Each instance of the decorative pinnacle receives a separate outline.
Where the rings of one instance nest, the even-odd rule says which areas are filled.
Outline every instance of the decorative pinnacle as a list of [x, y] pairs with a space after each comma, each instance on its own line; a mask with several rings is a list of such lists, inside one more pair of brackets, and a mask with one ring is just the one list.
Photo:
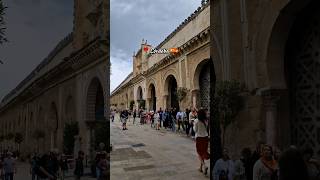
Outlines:
[[205, 0], [202, 0], [201, 3], [202, 7], [206, 2]]

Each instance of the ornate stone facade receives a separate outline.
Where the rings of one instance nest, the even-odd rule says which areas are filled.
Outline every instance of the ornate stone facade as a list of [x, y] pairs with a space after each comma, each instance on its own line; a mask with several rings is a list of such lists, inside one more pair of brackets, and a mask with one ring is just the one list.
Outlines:
[[[88, 154], [90, 141], [88, 128], [85, 122], [98, 120], [97, 117], [105, 119], [109, 119], [108, 112], [109, 100], [109, 80], [108, 76], [110, 67], [109, 58], [109, 1], [96, 0], [90, 1], [75, 0], [74, 17], [74, 27], [73, 32], [60, 42], [47, 58], [40, 63], [24, 80], [1, 101], [0, 112], [0, 125], [1, 129], [0, 134], [3, 137], [11, 133], [21, 133], [24, 138], [20, 148], [22, 154], [27, 154], [35, 151], [39, 148], [42, 153], [57, 147], [61, 153], [63, 146], [63, 131], [65, 123], [78, 120], [81, 140], [81, 148]], [[8, 148], [13, 150], [15, 148], [12, 142], [6, 141], [1, 141], [1, 149]], [[37, 141], [34, 137], [34, 132], [41, 129], [44, 133], [44, 137]]]
[[315, 0], [279, 0], [275, 1], [255, 0], [241, 0], [235, 1], [213, 0], [211, 4], [211, 52], [217, 80], [235, 79], [245, 84], [252, 94], [246, 97], [246, 105], [237, 118], [235, 123], [230, 126], [227, 131], [226, 145], [235, 155], [239, 155], [241, 149], [245, 147], [253, 148], [257, 141], [262, 140], [272, 145], [284, 148], [294, 144], [301, 148], [312, 147], [319, 158], [320, 148], [320, 126], [319, 117], [320, 109], [317, 102], [320, 102], [319, 89], [319, 50], [315, 40], [319, 41], [318, 37], [319, 27], [319, 2]]
[[[209, 3], [204, 3], [183, 22], [162, 42], [154, 49], [163, 49], [178, 48], [179, 52], [175, 54], [150, 54], [151, 45], [143, 41], [141, 47], [137, 53], [133, 55], [133, 72], [111, 93], [111, 102], [112, 108], [122, 109], [126, 108], [130, 108], [130, 101], [134, 102], [134, 108], [138, 108], [138, 104], [143, 100], [145, 101], [145, 108], [149, 110], [157, 110], [161, 108], [178, 107], [182, 109], [193, 107], [199, 107], [200, 101], [200, 93], [195, 93], [206, 89], [201, 89], [199, 85], [200, 74], [205, 68], [209, 60], [210, 55], [209, 36], [209, 18], [210, 8]], [[179, 103], [176, 96], [177, 90], [185, 87], [187, 95]], [[207, 95], [207, 102], [209, 99]]]

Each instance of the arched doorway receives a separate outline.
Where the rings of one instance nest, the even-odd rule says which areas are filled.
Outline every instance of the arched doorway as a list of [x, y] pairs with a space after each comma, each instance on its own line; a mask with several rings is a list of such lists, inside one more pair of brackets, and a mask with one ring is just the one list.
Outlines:
[[143, 98], [143, 94], [141, 86], [139, 86], [137, 92], [137, 98], [138, 100], [142, 100]]
[[69, 123], [75, 121], [75, 106], [74, 101], [72, 96], [68, 96], [66, 103], [65, 110], [65, 119], [64, 124], [67, 123]]
[[199, 63], [199, 64], [196, 69], [195, 73], [194, 82], [193, 81], [195, 90], [199, 90], [198, 97], [195, 99], [198, 99], [198, 102], [196, 104], [200, 107], [210, 109], [210, 69], [212, 65], [212, 64], [209, 59], [206, 59]]
[[59, 126], [58, 113], [56, 105], [54, 102], [52, 102], [50, 108], [48, 120], [48, 122], [50, 133], [48, 137], [51, 139], [47, 142], [50, 142], [50, 149], [59, 147], [58, 146], [58, 130]]
[[145, 108], [145, 102], [143, 98], [143, 93], [142, 88], [140, 85], [137, 90], [137, 94], [138, 108]]
[[[86, 114], [86, 124], [89, 129], [85, 138], [85, 141], [87, 149], [90, 154], [90, 159], [94, 159], [94, 150], [96, 150], [99, 143], [103, 143], [107, 146], [109, 144], [108, 140], [109, 132], [109, 126], [108, 122], [105, 117], [104, 114], [105, 101], [103, 88], [99, 79], [97, 78], [93, 78], [90, 83], [88, 89], [87, 93]], [[82, 143], [80, 143], [80, 146], [82, 146]]]
[[157, 109], [156, 104], [156, 90], [154, 84], [150, 84], [148, 91], [149, 95], [149, 109], [152, 110], [156, 111], [157, 110], [156, 107]]
[[178, 98], [177, 95], [177, 88], [178, 88], [176, 79], [173, 75], [169, 75], [166, 80], [165, 82], [168, 94], [167, 99], [167, 107], [170, 108], [176, 108], [178, 110], [180, 109], [179, 104]]
[[94, 78], [91, 82], [88, 89], [87, 98], [87, 114], [86, 112], [87, 121], [102, 120], [104, 120], [104, 98], [103, 89], [101, 84], [98, 78]]
[[285, 59], [285, 68], [287, 84], [289, 89], [290, 118], [291, 132], [291, 143], [302, 149], [307, 147], [313, 149], [317, 157], [320, 157], [320, 42], [320, 2], [315, 0], [314, 0], [300, 12], [295, 20], [290, 32], [286, 46]]

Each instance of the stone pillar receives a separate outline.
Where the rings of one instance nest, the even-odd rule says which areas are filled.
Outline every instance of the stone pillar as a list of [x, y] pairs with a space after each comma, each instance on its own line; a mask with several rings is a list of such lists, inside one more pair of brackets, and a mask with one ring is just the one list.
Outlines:
[[272, 146], [278, 146], [278, 129], [277, 125], [278, 121], [277, 116], [278, 114], [277, 109], [277, 105], [278, 101], [280, 98], [280, 96], [276, 94], [272, 91], [271, 90], [266, 92], [262, 94], [263, 99], [263, 103], [266, 115], [265, 120], [265, 127], [266, 139], [266, 143]]
[[199, 106], [199, 99], [198, 99], [200, 91], [199, 89], [194, 89], [194, 91], [193, 89], [191, 93], [192, 95], [192, 105], [193, 109], [194, 107], [198, 108]]
[[164, 109], [168, 108], [168, 101], [167, 103], [168, 99], [168, 95], [164, 95], [163, 98], [163, 105]]
[[151, 98], [146, 98], [146, 104], [145, 105], [147, 110], [152, 110], [151, 103]]

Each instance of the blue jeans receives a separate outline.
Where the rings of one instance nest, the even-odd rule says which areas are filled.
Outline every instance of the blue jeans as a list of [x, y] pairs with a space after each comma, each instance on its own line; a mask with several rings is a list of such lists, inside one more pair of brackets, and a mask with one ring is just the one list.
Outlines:
[[96, 169], [96, 174], [97, 178], [100, 178], [101, 173], [99, 168], [97, 166]]

